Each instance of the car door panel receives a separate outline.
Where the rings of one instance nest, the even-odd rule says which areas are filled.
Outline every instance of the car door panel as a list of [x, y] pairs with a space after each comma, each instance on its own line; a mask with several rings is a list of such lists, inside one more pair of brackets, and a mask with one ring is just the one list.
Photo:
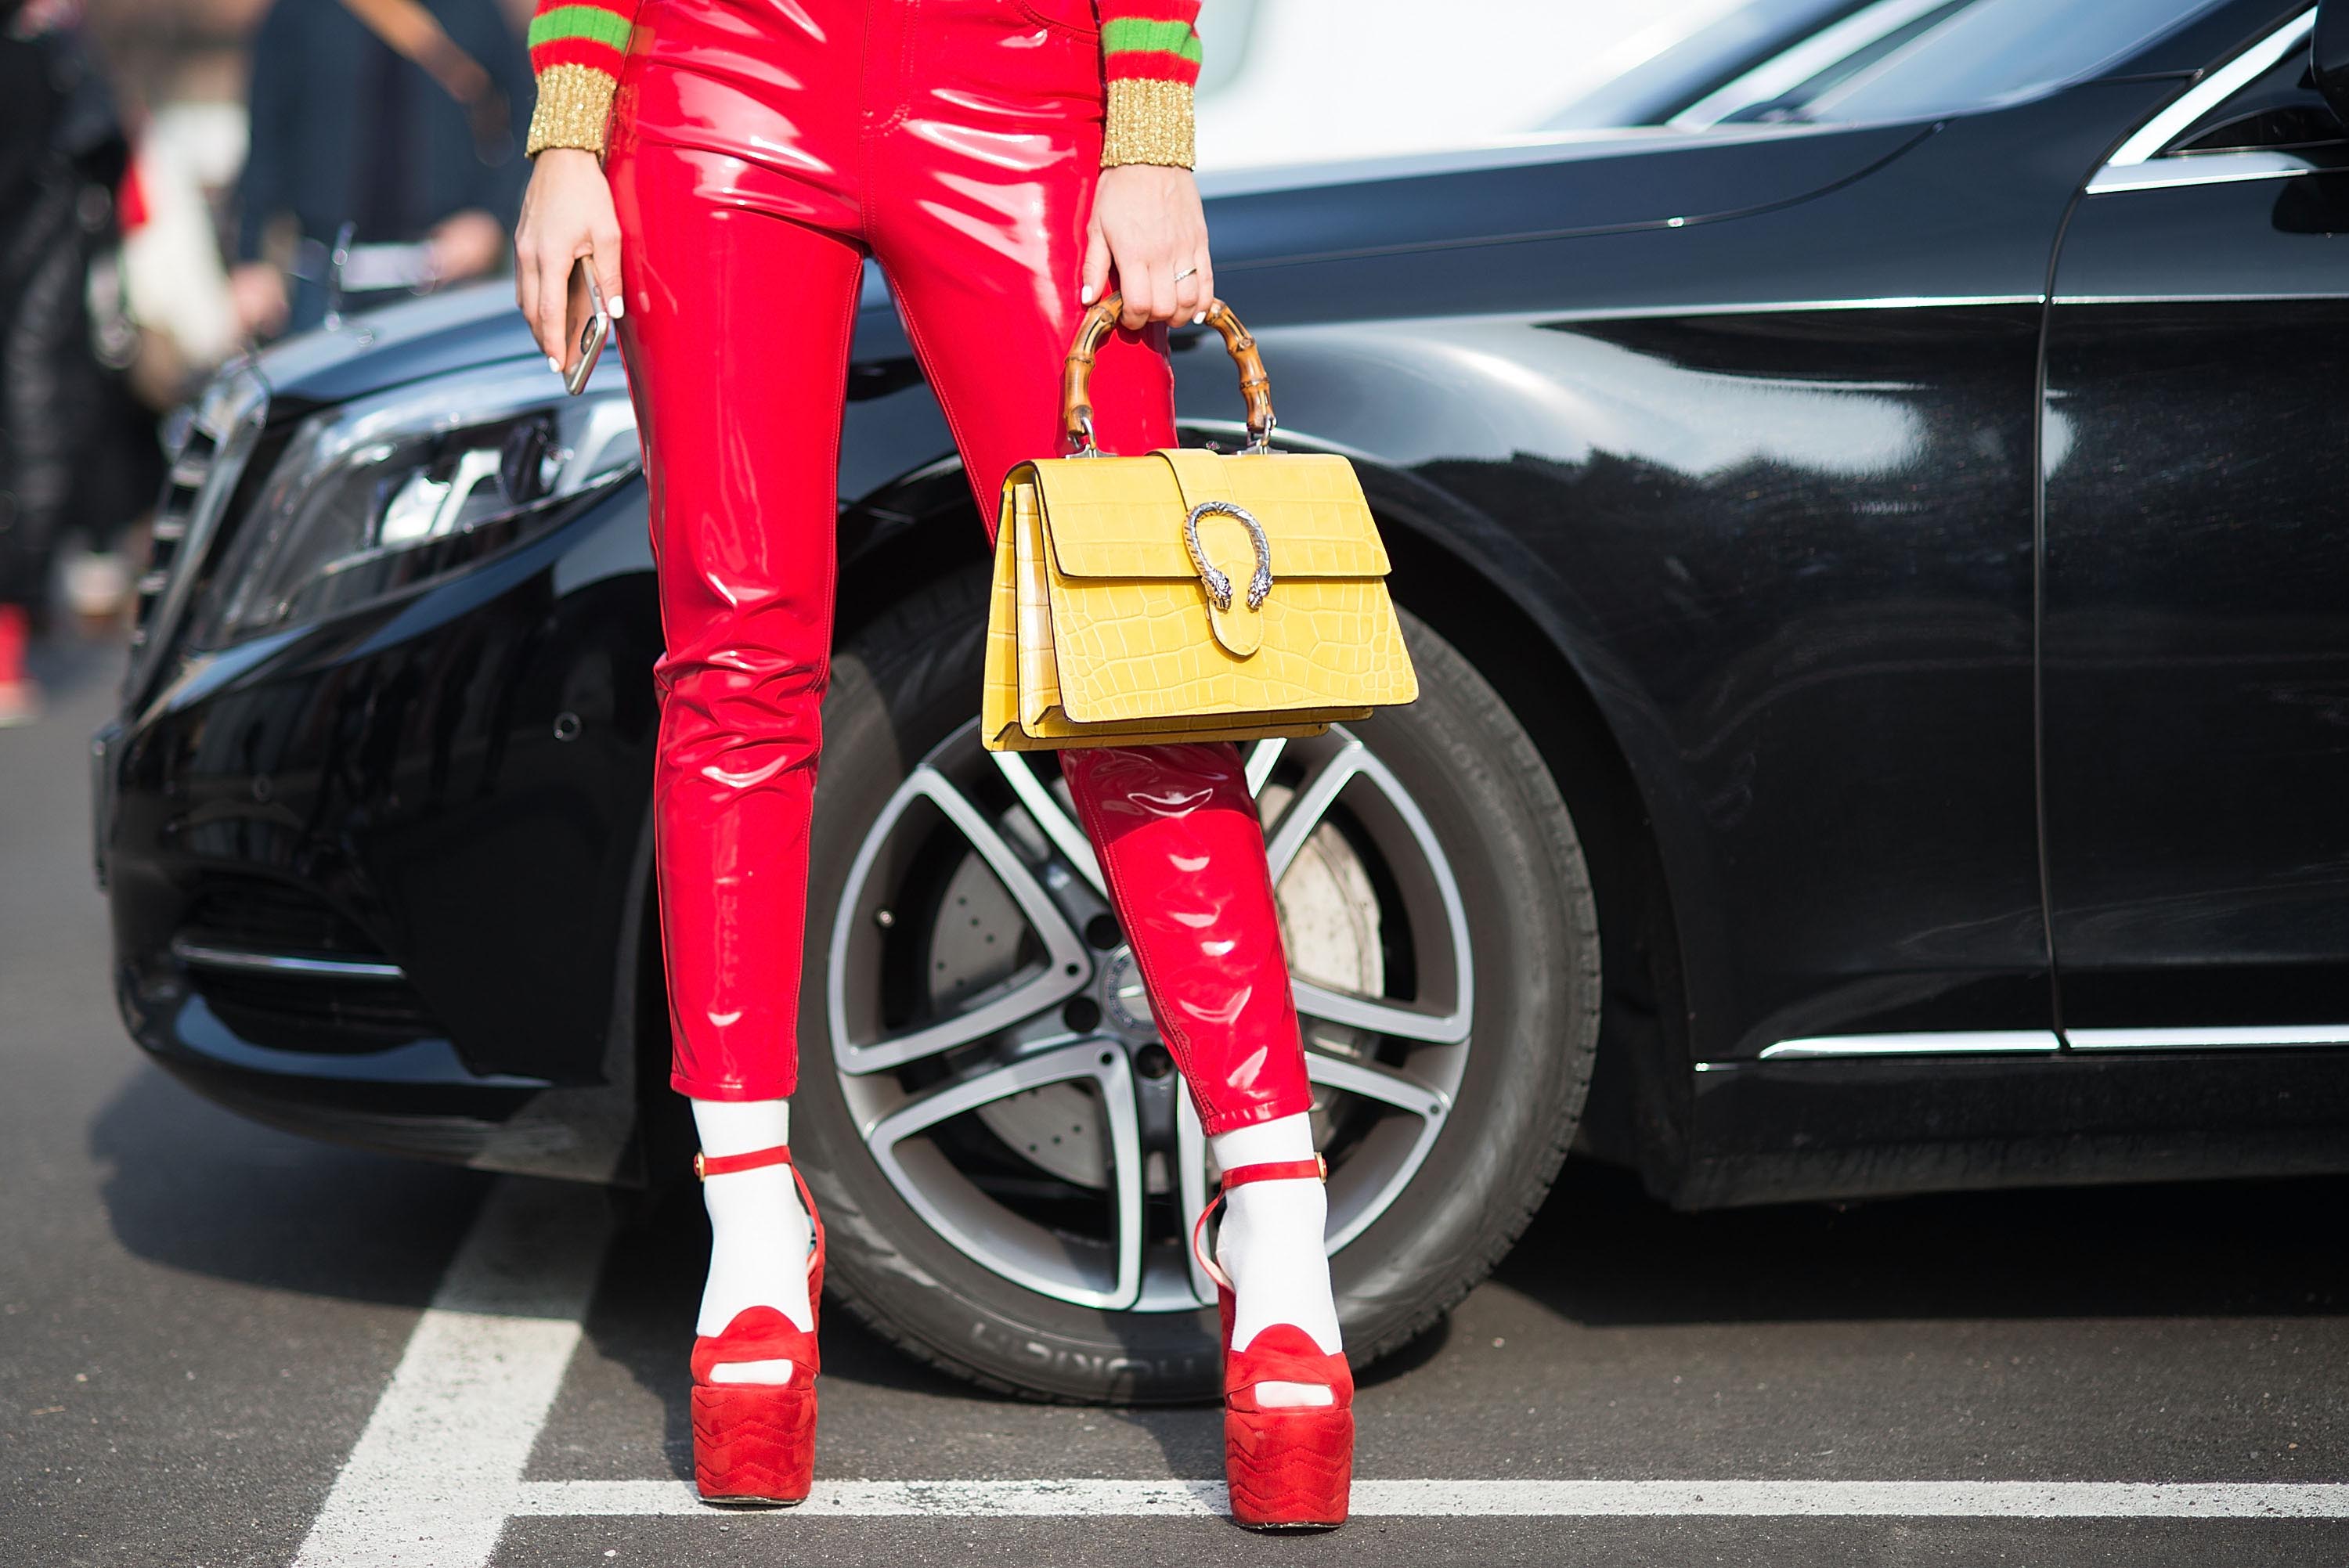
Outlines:
[[2045, 356], [2042, 443], [2044, 491], [2044, 733], [2049, 887], [2064, 1022], [2074, 1047], [2313, 1044], [2349, 1033], [2349, 444], [2343, 441], [2349, 374], [2349, 256], [2328, 215], [2349, 212], [2349, 177], [2322, 148], [2281, 155], [2312, 170], [2281, 177], [2225, 151], [2156, 160], [2119, 181], [2111, 171], [2077, 205], [2060, 254]]

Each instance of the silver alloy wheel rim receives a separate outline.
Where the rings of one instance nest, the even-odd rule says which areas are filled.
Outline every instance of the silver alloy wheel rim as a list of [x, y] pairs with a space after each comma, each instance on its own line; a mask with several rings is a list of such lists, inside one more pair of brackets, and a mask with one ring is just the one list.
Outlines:
[[[1187, 1311], [1213, 1303], [1214, 1289], [1184, 1245], [1147, 1234], [1153, 1183], [1176, 1202], [1184, 1237], [1210, 1194], [1207, 1149], [1195, 1113], [1133, 1000], [1126, 947], [1089, 943], [1108, 908], [1099, 868], [1060, 784], [1019, 754], [984, 752], [974, 719], [931, 749], [882, 807], [857, 850], [837, 909], [827, 955], [827, 1014], [840, 1088], [870, 1155], [901, 1197], [941, 1237], [993, 1274], [1062, 1303], [1112, 1310]], [[1416, 1174], [1447, 1118], [1464, 1070], [1475, 1000], [1473, 959], [1457, 879], [1423, 812], [1384, 763], [1344, 726], [1319, 738], [1256, 742], [1246, 758], [1251, 791], [1287, 790], [1266, 836], [1293, 963], [1319, 1129], [1343, 1131], [1331, 1151], [1328, 1247], [1336, 1253], [1383, 1214]], [[1080, 1102], [1092, 1107], [1091, 1130], [1079, 1116], [1066, 1136], [1097, 1147], [1106, 1209], [1100, 1237], [1040, 1222], [984, 1190], [936, 1134], [968, 1114], [996, 1133], [1034, 1126]], [[1342, 887], [1376, 889], [1372, 929], [1396, 922], [1412, 972], [1410, 998], [1362, 994], [1311, 980], [1290, 928], [1299, 857], [1354, 855], [1368, 870], [1333, 873]], [[1019, 924], [1017, 965], [932, 1013], [892, 1026], [885, 944], [916, 938], [898, 903], [916, 867], [960, 851], [922, 955], [928, 956], [952, 915], [994, 944], [1005, 921]], [[1044, 1156], [1038, 1168], [1081, 1177], [1086, 1159]], [[1381, 975], [1384, 963], [1365, 957], [1355, 975]]]

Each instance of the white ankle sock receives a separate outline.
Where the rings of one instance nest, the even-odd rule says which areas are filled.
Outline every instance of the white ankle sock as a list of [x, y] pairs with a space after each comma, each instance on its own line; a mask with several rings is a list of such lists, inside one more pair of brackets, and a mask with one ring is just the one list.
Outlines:
[[[742, 1309], [758, 1304], [775, 1307], [802, 1330], [813, 1328], [813, 1313], [807, 1288], [808, 1258], [812, 1246], [812, 1227], [800, 1198], [790, 1165], [778, 1164], [709, 1177], [701, 1184], [713, 1234], [711, 1261], [696, 1328], [698, 1335], [717, 1335]], [[788, 1101], [731, 1101], [691, 1100], [701, 1151], [709, 1156], [744, 1153], [788, 1143]], [[714, 1381], [782, 1383], [791, 1376], [789, 1359], [718, 1364], [711, 1375]]]
[[[1244, 1350], [1262, 1329], [1275, 1323], [1291, 1323], [1304, 1331], [1326, 1355], [1340, 1351], [1341, 1341], [1325, 1251], [1326, 1198], [1321, 1181], [1309, 1176], [1248, 1182], [1231, 1190], [1224, 1201], [1216, 1249], [1217, 1262], [1233, 1282], [1235, 1297], [1234, 1346]], [[1309, 1161], [1315, 1154], [1309, 1116], [1300, 1114], [1212, 1137], [1208, 1142], [1217, 1166], [1224, 1170], [1268, 1161]], [[1268, 1381], [1257, 1386], [1258, 1401], [1267, 1407], [1327, 1405], [1333, 1398], [1324, 1386]]]

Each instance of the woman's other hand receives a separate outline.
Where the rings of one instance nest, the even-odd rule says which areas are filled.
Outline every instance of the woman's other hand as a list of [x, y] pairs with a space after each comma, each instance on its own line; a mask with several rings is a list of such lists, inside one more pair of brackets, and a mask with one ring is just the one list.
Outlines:
[[1124, 163], [1101, 171], [1090, 221], [1080, 300], [1088, 305], [1101, 295], [1113, 263], [1123, 299], [1121, 325], [1134, 329], [1153, 321], [1199, 320], [1215, 295], [1206, 220], [1192, 171], [1185, 167]]
[[554, 368], [567, 371], [575, 346], [567, 340], [566, 319], [570, 270], [577, 256], [591, 255], [593, 271], [613, 318], [625, 314], [621, 284], [621, 239], [609, 188], [596, 154], [576, 148], [546, 148], [536, 155], [516, 231], [516, 301]]

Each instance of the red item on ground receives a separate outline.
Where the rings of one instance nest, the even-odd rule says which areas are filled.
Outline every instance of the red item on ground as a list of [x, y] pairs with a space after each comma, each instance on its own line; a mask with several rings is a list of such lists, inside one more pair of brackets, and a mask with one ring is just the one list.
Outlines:
[[24, 679], [29, 621], [26, 608], [20, 604], [0, 603], [0, 684], [9, 684]]

